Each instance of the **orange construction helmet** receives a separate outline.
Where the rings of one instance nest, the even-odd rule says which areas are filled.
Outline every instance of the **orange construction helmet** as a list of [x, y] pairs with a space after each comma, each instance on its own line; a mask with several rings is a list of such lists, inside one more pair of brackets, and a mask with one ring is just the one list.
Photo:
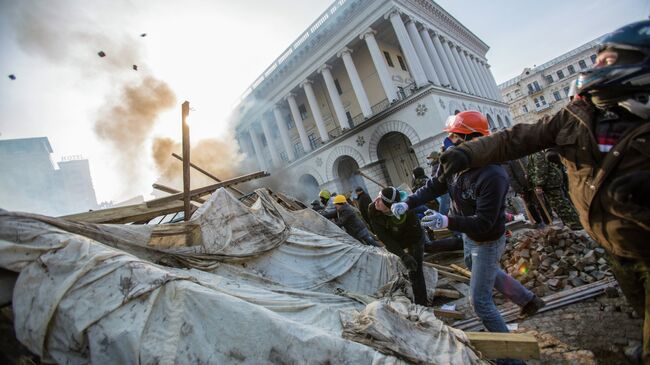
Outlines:
[[484, 136], [490, 135], [488, 121], [485, 115], [477, 111], [464, 111], [448, 117], [446, 123], [445, 131], [449, 133], [456, 133], [466, 135], [474, 133], [479, 133]]

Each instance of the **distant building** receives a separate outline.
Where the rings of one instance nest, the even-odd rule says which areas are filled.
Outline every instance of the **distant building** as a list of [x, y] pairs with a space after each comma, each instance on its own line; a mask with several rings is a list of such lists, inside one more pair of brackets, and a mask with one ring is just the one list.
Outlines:
[[439, 148], [446, 134], [442, 131], [447, 117], [463, 110], [478, 110], [486, 114], [493, 130], [510, 126], [507, 104], [503, 103], [485, 55], [490, 47], [432, 0], [337, 0], [328, 7], [259, 77], [245, 92], [235, 110], [236, 139], [248, 158], [246, 162], [250, 170], [267, 170], [283, 184], [284, 190], [305, 201], [315, 200], [320, 188], [346, 194], [361, 185], [374, 196], [383, 185], [410, 184], [412, 168], [426, 164], [426, 155]]
[[527, 68], [518, 76], [499, 85], [503, 99], [508, 104], [515, 123], [532, 123], [547, 115], [553, 115], [569, 103], [569, 90], [580, 72], [592, 67], [596, 58], [597, 40], [593, 40], [548, 62], [531, 69]]
[[88, 161], [79, 157], [72, 157], [60, 162], [56, 166], [51, 159], [52, 149], [48, 139], [44, 137], [19, 139], [0, 140], [0, 208], [8, 210], [23, 211], [56, 216], [80, 212], [98, 208], [95, 192], [92, 183]]

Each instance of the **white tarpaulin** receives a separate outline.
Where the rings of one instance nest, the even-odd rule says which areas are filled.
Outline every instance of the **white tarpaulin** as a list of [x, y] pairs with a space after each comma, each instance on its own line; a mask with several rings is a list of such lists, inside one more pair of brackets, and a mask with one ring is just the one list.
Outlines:
[[[201, 243], [163, 249], [148, 246], [153, 230], [151, 226], [87, 224], [33, 215], [0, 211], [0, 267], [20, 273], [12, 295], [16, 334], [20, 341], [46, 361], [61, 363], [132, 364], [259, 363], [346, 363], [373, 364], [410, 362], [432, 364], [461, 364], [481, 362], [471, 349], [463, 345], [467, 340], [463, 332], [447, 327], [434, 317], [429, 309], [410, 304], [395, 288], [406, 287], [398, 258], [382, 249], [361, 245], [311, 209], [295, 212], [285, 210], [264, 191], [258, 191], [260, 199], [249, 209], [221, 188], [195, 213], [190, 222], [201, 227]], [[188, 268], [183, 269], [157, 265], [171, 257]], [[408, 342], [409, 346], [385, 346], [392, 337], [397, 343]], [[435, 285], [435, 271], [428, 271], [429, 285]], [[371, 296], [385, 295], [379, 302]]]

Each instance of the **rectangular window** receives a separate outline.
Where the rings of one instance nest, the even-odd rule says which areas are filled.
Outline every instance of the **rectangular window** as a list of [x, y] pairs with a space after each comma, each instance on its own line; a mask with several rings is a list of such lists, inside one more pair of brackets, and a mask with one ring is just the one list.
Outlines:
[[301, 143], [299, 142], [298, 142], [294, 144], [293, 148], [296, 155], [297, 156], [301, 156], [304, 154], [304, 150]]
[[564, 90], [565, 96], [567, 97], [569, 96], [570, 88], [571, 87], [565, 87]]
[[336, 79], [334, 80], [335, 86], [339, 95], [343, 94], [342, 93], [342, 92], [338, 79]]
[[397, 55], [397, 58], [401, 68], [405, 71], [408, 71], [405, 63], [403, 59], [400, 55]]
[[586, 62], [584, 60], [580, 60], [578, 64], [579, 64], [580, 69], [586, 69], [587, 67]]
[[551, 75], [546, 75], [545, 78], [547, 83], [549, 84], [553, 83], [553, 76]]
[[535, 90], [536, 91], [540, 91], [541, 89], [539, 83], [536, 81], [533, 82], [533, 86]]
[[287, 114], [285, 118], [287, 127], [287, 129], [291, 130], [290, 129], [294, 128], [295, 124], [294, 123], [293, 118], [291, 114]]
[[534, 90], [532, 84], [527, 84], [527, 85], [529, 92], [532, 92], [530, 93], [534, 92]]
[[561, 96], [559, 91], [554, 91], [553, 94], [554, 97], [556, 101], [557, 101], [561, 100]]
[[590, 57], [592, 64], [595, 64], [597, 56], [595, 55], [597, 54], [592, 54]]
[[565, 77], [563, 71], [561, 70], [559, 70], [557, 71], [558, 79], [563, 79]]
[[570, 75], [571, 73], [571, 75], [575, 73], [576, 72], [574, 67], [573, 65], [569, 65], [567, 68], [569, 72]]
[[289, 162], [288, 155], [286, 151], [282, 151], [280, 154], [281, 161], [282, 160], [286, 162]]
[[527, 105], [523, 105], [522, 109], [524, 113], [528, 113], [528, 110]]
[[307, 118], [307, 112], [306, 108], [304, 104], [302, 104], [299, 106], [299, 110], [301, 117], [301, 119], [304, 120]]
[[352, 117], [349, 111], [346, 111], [346, 113], [347, 121], [348, 121], [351, 126], [352, 124]]
[[541, 107], [540, 106], [540, 104], [538, 98], [534, 98], [534, 102], [537, 108]]
[[542, 105], [546, 105], [547, 104], [545, 100], [544, 96], [540, 96], [540, 101]]
[[308, 136], [310, 144], [312, 150], [317, 148], [317, 139], [313, 132]]
[[394, 67], [394, 65], [391, 58], [390, 54], [388, 52], [384, 51], [383, 53], [387, 62], [388, 66], [390, 67]]

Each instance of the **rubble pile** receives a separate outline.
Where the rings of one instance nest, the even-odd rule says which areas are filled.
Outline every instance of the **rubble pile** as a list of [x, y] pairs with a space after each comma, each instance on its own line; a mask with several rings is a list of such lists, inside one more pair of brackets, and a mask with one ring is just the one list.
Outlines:
[[599, 246], [585, 234], [576, 233], [566, 228], [548, 227], [541, 230], [531, 230], [516, 235], [509, 239], [501, 263], [505, 270], [537, 295], [542, 296], [584, 285], [612, 275], [605, 257], [605, 250]]

